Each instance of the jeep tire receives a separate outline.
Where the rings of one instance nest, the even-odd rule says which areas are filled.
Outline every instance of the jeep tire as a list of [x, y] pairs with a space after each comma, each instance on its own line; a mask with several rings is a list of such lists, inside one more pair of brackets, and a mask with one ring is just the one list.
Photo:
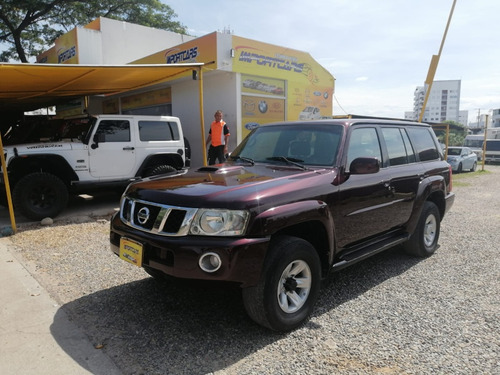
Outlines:
[[436, 250], [438, 246], [438, 242], [440, 231], [440, 214], [436, 205], [433, 202], [427, 201], [425, 203], [415, 231], [407, 242], [403, 246], [406, 252], [412, 255], [422, 257], [427, 257], [433, 254]]
[[147, 175], [146, 177], [158, 175], [163, 174], [172, 173], [170, 172], [174, 172], [177, 170], [175, 168], [169, 165], [158, 165], [154, 167], [153, 167]]
[[14, 206], [26, 217], [33, 220], [40, 220], [47, 217], [55, 217], [66, 207], [68, 200], [68, 191], [66, 186], [62, 180], [53, 174], [41, 172], [35, 172], [27, 175], [20, 179], [16, 184], [13, 191], [13, 198]]
[[257, 323], [273, 330], [282, 332], [289, 331], [299, 326], [308, 318], [312, 311], [320, 289], [321, 267], [319, 257], [314, 247], [308, 242], [299, 238], [287, 236], [280, 236], [272, 241], [266, 259], [260, 282], [257, 286], [244, 288], [242, 294], [245, 308], [249, 316]]

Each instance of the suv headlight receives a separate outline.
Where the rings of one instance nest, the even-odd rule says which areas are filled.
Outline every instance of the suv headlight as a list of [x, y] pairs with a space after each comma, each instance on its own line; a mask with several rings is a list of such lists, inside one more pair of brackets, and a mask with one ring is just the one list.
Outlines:
[[243, 210], [206, 209], [199, 209], [195, 215], [190, 227], [189, 233], [195, 235], [222, 236], [235, 236], [242, 235], [245, 231], [249, 216], [248, 212]]

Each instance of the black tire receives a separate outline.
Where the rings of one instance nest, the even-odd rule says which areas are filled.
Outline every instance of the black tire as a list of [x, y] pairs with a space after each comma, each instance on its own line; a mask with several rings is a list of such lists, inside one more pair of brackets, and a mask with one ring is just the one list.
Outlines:
[[457, 173], [461, 173], [463, 169], [462, 164], [461, 162], [458, 166], [457, 171]]
[[440, 231], [440, 214], [436, 205], [433, 202], [427, 201], [425, 203], [415, 231], [410, 238], [404, 245], [404, 248], [407, 253], [416, 256], [423, 257], [427, 257], [433, 254], [436, 250], [438, 246], [438, 242]]
[[477, 167], [477, 162], [474, 162], [474, 163], [470, 171], [473, 172], [475, 172]]
[[156, 175], [165, 174], [173, 172], [177, 171], [176, 170], [175, 168], [169, 165], [158, 165], [156, 166], [151, 168], [147, 173], [145, 177], [155, 176]]
[[[257, 286], [242, 289], [243, 300], [246, 311], [252, 320], [261, 325], [276, 331], [283, 332], [289, 331], [303, 324], [312, 312], [319, 293], [321, 282], [321, 267], [319, 257], [314, 247], [308, 242], [299, 238], [287, 236], [280, 236], [271, 242], [266, 259], [260, 282]], [[304, 287], [300, 288], [301, 283]]]
[[40, 220], [47, 217], [55, 217], [66, 207], [69, 195], [67, 187], [61, 179], [54, 175], [47, 173], [37, 172], [26, 175], [16, 183], [13, 193], [13, 198], [14, 206], [26, 217], [33, 220]]

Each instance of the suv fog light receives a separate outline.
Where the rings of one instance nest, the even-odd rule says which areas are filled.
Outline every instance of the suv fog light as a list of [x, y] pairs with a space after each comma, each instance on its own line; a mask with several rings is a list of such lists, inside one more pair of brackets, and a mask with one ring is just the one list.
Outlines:
[[211, 273], [215, 272], [221, 267], [222, 263], [220, 256], [218, 254], [211, 252], [202, 255], [199, 260], [199, 265], [202, 270], [206, 272]]

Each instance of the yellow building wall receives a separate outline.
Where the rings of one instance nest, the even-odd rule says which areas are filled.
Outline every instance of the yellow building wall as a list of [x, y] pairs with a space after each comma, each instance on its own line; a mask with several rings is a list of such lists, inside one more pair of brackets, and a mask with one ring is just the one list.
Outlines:
[[243, 137], [253, 128], [259, 124], [282, 120], [298, 120], [305, 107], [316, 107], [318, 111], [316, 118], [332, 115], [334, 84], [334, 77], [313, 59], [308, 53], [244, 38], [233, 36], [232, 43], [234, 54], [232, 67], [234, 72], [241, 72], [242, 112], [242, 130]]

